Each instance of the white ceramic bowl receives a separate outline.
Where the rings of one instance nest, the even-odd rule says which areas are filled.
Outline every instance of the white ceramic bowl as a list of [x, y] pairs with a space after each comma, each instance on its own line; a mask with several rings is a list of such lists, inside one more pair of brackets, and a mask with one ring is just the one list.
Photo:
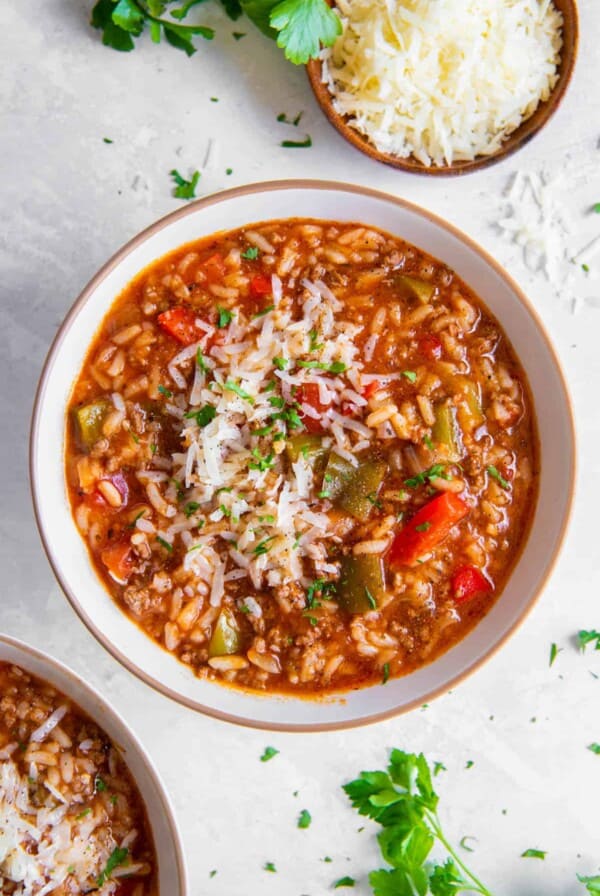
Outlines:
[[93, 719], [97, 722], [118, 748], [134, 779], [144, 800], [153, 834], [159, 869], [159, 892], [165, 896], [188, 896], [189, 892], [180, 836], [174, 818], [172, 807], [156, 771], [140, 743], [131, 732], [122, 718], [105, 702], [103, 698], [71, 670], [56, 660], [18, 640], [0, 634], [0, 662], [12, 663], [54, 686], [72, 700]]
[[[167, 695], [191, 707], [218, 717], [252, 726], [288, 730], [318, 730], [347, 727], [381, 719], [423, 703], [451, 686], [477, 667], [503, 643], [530, 610], [550, 572], [563, 539], [573, 495], [575, 467], [574, 432], [570, 402], [560, 366], [539, 318], [519, 288], [489, 255], [451, 225], [405, 201], [361, 187], [317, 181], [287, 181], [258, 184], [224, 192], [189, 205], [157, 222], [130, 242], [106, 264], [83, 291], [59, 331], [45, 364], [36, 399], [31, 436], [31, 477], [37, 521], [49, 560], [70, 602], [96, 638], [127, 668]], [[92, 338], [115, 297], [143, 267], [182, 244], [210, 234], [267, 219], [286, 218], [291, 215], [360, 222], [375, 225], [413, 243], [452, 267], [482, 298], [501, 323], [525, 367], [530, 382], [538, 418], [542, 467], [540, 495], [528, 542], [500, 599], [472, 633], [441, 657], [411, 675], [377, 686], [317, 700], [247, 693], [200, 679], [144, 634], [109, 597], [93, 569], [84, 543], [74, 524], [67, 498], [64, 470], [65, 409], [71, 389]]]

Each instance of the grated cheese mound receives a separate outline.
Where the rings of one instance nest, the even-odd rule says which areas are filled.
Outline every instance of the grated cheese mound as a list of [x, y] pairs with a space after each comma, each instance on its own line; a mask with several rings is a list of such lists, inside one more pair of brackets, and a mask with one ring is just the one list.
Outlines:
[[333, 47], [322, 51], [323, 79], [332, 94], [334, 108], [380, 150], [400, 157], [411, 155], [426, 166], [449, 164], [495, 153], [506, 138], [548, 98], [558, 78], [557, 67], [560, 60], [562, 15], [549, 0], [364, 0], [336, 0], [344, 31]]

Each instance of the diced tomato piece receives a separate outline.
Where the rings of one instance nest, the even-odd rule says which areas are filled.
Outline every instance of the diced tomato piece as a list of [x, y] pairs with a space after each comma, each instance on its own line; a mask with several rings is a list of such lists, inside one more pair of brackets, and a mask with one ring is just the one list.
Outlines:
[[373, 381], [365, 386], [365, 387], [362, 391], [362, 395], [365, 399], [369, 400], [381, 387], [381, 383], [377, 381]]
[[350, 402], [345, 401], [341, 404], [340, 411], [343, 416], [348, 416], [348, 417], [352, 416], [356, 414], [358, 409], [356, 405]]
[[129, 541], [120, 541], [108, 547], [101, 552], [101, 559], [112, 578], [120, 584], [125, 584], [133, 571], [134, 563], [133, 549]]
[[420, 509], [396, 536], [392, 544], [388, 557], [389, 564], [393, 567], [415, 565], [422, 556], [437, 547], [447, 536], [452, 528], [469, 513], [469, 506], [456, 495], [450, 492], [445, 492], [430, 501]]
[[105, 499], [97, 489], [93, 489], [95, 490], [85, 496], [84, 501], [91, 509], [96, 510], [100, 508], [106, 509], [108, 505]]
[[271, 294], [272, 290], [272, 284], [270, 278], [262, 274], [257, 274], [250, 282], [250, 289], [251, 295], [255, 298], [263, 297], [263, 296]]
[[467, 602], [477, 596], [489, 593], [493, 590], [492, 585], [483, 573], [476, 567], [467, 565], [456, 570], [451, 579], [451, 587], [452, 593], [455, 603], [459, 604]]
[[219, 253], [215, 253], [205, 261], [202, 266], [209, 283], [213, 283], [222, 280], [226, 272], [226, 266], [222, 257]]
[[436, 360], [440, 358], [442, 354], [442, 344], [440, 339], [434, 334], [427, 334], [419, 339], [419, 348], [421, 353], [430, 360]]
[[[320, 391], [319, 386], [315, 383], [306, 383], [297, 388], [294, 398], [300, 405], [305, 404], [310, 406], [317, 412], [321, 414], [329, 408], [329, 404], [322, 404], [320, 398]], [[299, 415], [306, 430], [311, 433], [322, 433], [324, 430], [321, 420], [304, 413], [300, 408]]]
[[196, 325], [196, 313], [190, 308], [179, 304], [158, 315], [158, 322], [162, 329], [166, 332], [173, 338], [184, 345], [190, 345], [200, 340], [200, 338], [206, 333]]

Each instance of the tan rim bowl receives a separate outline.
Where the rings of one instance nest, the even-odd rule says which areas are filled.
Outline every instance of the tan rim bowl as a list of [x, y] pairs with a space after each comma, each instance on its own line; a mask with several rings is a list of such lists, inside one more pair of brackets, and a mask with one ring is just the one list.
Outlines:
[[571, 80], [577, 56], [579, 35], [577, 3], [573, 0], [553, 0], [555, 7], [562, 12], [564, 20], [562, 49], [558, 80], [548, 100], [540, 104], [532, 116], [521, 124], [503, 143], [498, 151], [488, 156], [478, 156], [474, 160], [456, 162], [450, 165], [427, 167], [412, 156], [404, 158], [380, 151], [364, 136], [348, 124], [347, 118], [334, 110], [332, 94], [322, 80], [322, 66], [320, 60], [311, 60], [306, 67], [309, 80], [316, 99], [327, 119], [350, 144], [374, 160], [407, 172], [435, 176], [459, 175], [479, 170], [503, 160], [524, 146], [542, 130], [561, 104]]
[[[301, 180], [263, 183], [226, 191], [189, 205], [160, 220], [132, 240], [105, 265], [82, 292], [62, 324], [48, 355], [36, 396], [30, 440], [30, 471], [36, 518], [49, 561], [71, 605], [98, 640], [132, 672], [163, 693], [192, 708], [226, 720], [260, 728], [306, 731], [345, 728], [383, 719], [419, 705], [456, 684], [492, 655], [524, 619], [547, 581], [562, 542], [572, 502], [575, 467], [575, 440], [570, 402], [559, 363], [538, 316], [516, 284], [487, 253], [452, 226], [423, 209], [389, 195], [361, 187], [328, 182]], [[260, 220], [288, 218], [293, 211], [294, 216], [349, 221], [375, 225], [417, 245], [453, 268], [482, 298], [498, 318], [524, 364], [531, 386], [539, 424], [542, 469], [540, 495], [529, 538], [506, 588], [487, 616], [465, 639], [434, 662], [405, 677], [387, 683], [315, 700], [247, 692], [200, 679], [142, 632], [112, 601], [93, 569], [84, 543], [73, 521], [67, 497], [64, 470], [65, 406], [91, 340], [115, 297], [143, 267], [188, 241]]]
[[119, 750], [137, 785], [144, 801], [153, 835], [159, 870], [159, 892], [165, 896], [190, 896], [181, 840], [170, 802], [163, 785], [151, 761], [140, 743], [130, 730], [125, 722], [102, 697], [70, 669], [58, 661], [22, 642], [4, 635], [0, 635], [0, 661], [14, 664], [60, 690], [98, 723]]

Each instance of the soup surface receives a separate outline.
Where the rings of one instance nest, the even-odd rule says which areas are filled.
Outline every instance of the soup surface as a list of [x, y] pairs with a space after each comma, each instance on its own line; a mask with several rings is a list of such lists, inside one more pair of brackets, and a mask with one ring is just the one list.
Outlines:
[[0, 663], [0, 893], [21, 896], [72, 896], [93, 892], [101, 896], [158, 896], [156, 856], [143, 801], [120, 755], [105, 733], [62, 693], [12, 664]]
[[70, 398], [66, 469], [74, 517], [113, 600], [152, 637], [201, 675], [256, 689], [303, 692], [349, 689], [403, 675], [428, 662], [466, 635], [498, 597], [523, 544], [536, 499], [538, 454], [533, 413], [523, 370], [495, 318], [451, 269], [400, 239], [359, 224], [295, 219], [260, 223], [186, 245], [149, 266], [117, 297], [90, 349]]

